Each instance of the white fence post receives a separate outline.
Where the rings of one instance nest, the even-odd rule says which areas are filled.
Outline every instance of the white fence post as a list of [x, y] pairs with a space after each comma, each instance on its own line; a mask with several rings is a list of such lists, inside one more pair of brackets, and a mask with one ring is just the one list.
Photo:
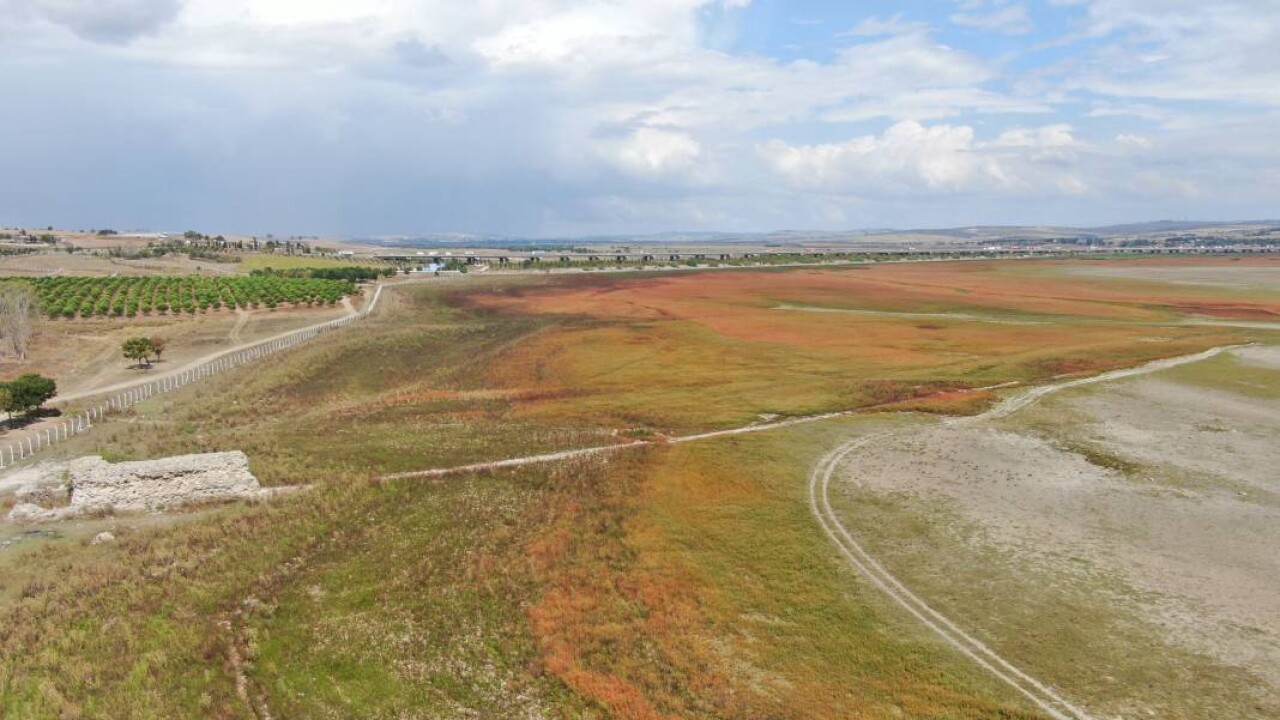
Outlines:
[[91, 407], [51, 428], [37, 431], [23, 440], [8, 445], [9, 459], [6, 465], [4, 458], [4, 448], [0, 448], [0, 469], [34, 454], [41, 446], [46, 447], [92, 428], [95, 417], [100, 421], [113, 410], [122, 410], [159, 394], [175, 390], [198, 379], [204, 378], [285, 349], [329, 330], [344, 326], [369, 315], [378, 301], [383, 288], [379, 286], [367, 308], [354, 314], [295, 332], [264, 343], [221, 356], [192, 369], [180, 371], [175, 375], [168, 375], [109, 397], [98, 405]]

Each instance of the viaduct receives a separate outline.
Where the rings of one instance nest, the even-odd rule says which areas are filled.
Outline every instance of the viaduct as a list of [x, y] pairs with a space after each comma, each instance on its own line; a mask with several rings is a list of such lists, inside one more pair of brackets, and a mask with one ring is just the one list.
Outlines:
[[1280, 246], [1252, 246], [1188, 247], [1089, 247], [1017, 248], [857, 249], [794, 249], [686, 251], [676, 252], [637, 251], [623, 252], [596, 251], [592, 252], [548, 252], [492, 250], [455, 251], [448, 255], [429, 255], [406, 251], [376, 253], [376, 259], [392, 261], [424, 262], [432, 260], [460, 260], [470, 265], [485, 264], [503, 266], [517, 264], [560, 266], [579, 264], [673, 262], [718, 262], [764, 260], [769, 258], [793, 259], [797, 262], [866, 258], [989, 257], [1080, 256], [1105, 254], [1163, 255], [1280, 253]]

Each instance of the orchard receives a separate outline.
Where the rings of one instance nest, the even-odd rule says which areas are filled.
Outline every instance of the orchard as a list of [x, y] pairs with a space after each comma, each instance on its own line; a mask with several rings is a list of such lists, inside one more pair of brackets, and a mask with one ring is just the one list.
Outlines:
[[222, 309], [255, 309], [264, 307], [333, 305], [355, 291], [355, 284], [349, 280], [268, 276], [248, 277], [189, 277], [47, 277], [24, 279], [35, 288], [41, 310], [51, 318], [132, 317], [140, 315], [187, 314]]

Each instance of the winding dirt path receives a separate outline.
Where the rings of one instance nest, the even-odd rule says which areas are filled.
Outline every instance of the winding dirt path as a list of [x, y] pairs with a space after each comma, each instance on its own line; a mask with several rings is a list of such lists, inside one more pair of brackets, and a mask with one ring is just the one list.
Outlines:
[[[77, 400], [126, 390], [155, 382], [164, 378], [175, 377], [185, 372], [206, 364], [211, 361], [255, 346], [264, 345], [300, 332], [321, 327], [338, 320], [354, 316], [363, 311], [357, 311], [349, 302], [343, 304], [350, 312], [340, 318], [333, 318], [306, 326], [290, 329], [266, 338], [236, 344], [194, 359], [179, 367], [161, 374], [151, 375], [110, 385], [97, 387], [62, 395], [49, 402], [49, 406], [56, 406]], [[368, 312], [373, 312], [380, 298], [383, 285], [376, 286], [368, 307]], [[231, 332], [237, 338], [248, 319], [247, 314], [240, 317]]]
[[1055, 720], [1092, 720], [1088, 714], [1065, 699], [1052, 689], [1023, 672], [937, 611], [913, 593], [868, 553], [853, 537], [841, 522], [829, 502], [829, 489], [834, 473], [852, 453], [866, 445], [893, 434], [889, 431], [860, 437], [845, 443], [821, 459], [809, 476], [809, 507], [824, 532], [854, 569], [898, 605], [956, 650], [1014, 689]]
[[[809, 507], [823, 531], [853, 567], [877, 588], [956, 650], [1014, 689], [1055, 720], [1093, 720], [1086, 712], [1068, 701], [1052, 688], [1024, 672], [930, 606], [870, 555], [843, 524], [830, 503], [830, 486], [834, 475], [855, 451], [873, 442], [900, 432], [891, 430], [851, 439], [825, 455], [812, 470], [809, 477]], [[977, 416], [944, 419], [947, 425], [967, 425], [1006, 417], [1055, 392], [1086, 385], [1113, 381], [1160, 371], [1205, 360], [1242, 345], [1218, 347], [1196, 354], [1154, 361], [1140, 366], [1112, 371], [1089, 377], [1035, 387], [1016, 394]]]
[[234, 346], [243, 344], [242, 333], [250, 318], [250, 313], [238, 307], [235, 311], [238, 316], [236, 322], [228, 334], [228, 341]]
[[[890, 430], [854, 438], [842, 444], [820, 459], [809, 475], [809, 506], [824, 533], [849, 563], [874, 586], [957, 651], [1011, 687], [1054, 720], [1094, 720], [1086, 711], [1073, 704], [1051, 687], [1021, 670], [917, 596], [864, 549], [840, 520], [830, 503], [830, 486], [837, 471], [859, 448], [900, 431]], [[632, 448], [663, 444], [678, 444], [767, 431], [858, 414], [856, 409], [756, 424], [738, 428], [653, 440], [644, 440], [450, 467], [383, 475], [384, 480], [439, 477], [552, 462]], [[1200, 353], [1154, 361], [1138, 366], [1031, 388], [1010, 397], [980, 415], [943, 420], [949, 424], [969, 424], [1006, 417], [1055, 392], [1081, 386], [1139, 376], [1205, 360], [1241, 346], [1235, 345], [1212, 348]]]

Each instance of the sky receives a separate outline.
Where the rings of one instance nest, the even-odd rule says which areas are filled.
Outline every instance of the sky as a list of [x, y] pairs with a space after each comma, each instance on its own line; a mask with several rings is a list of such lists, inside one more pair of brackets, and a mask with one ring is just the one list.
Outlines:
[[1158, 219], [1258, 219], [1280, 216], [1280, 0], [790, 0], [0, 0], [0, 225], [360, 236], [452, 232], [548, 237], [683, 231], [831, 230], [1025, 224], [1085, 226]]

